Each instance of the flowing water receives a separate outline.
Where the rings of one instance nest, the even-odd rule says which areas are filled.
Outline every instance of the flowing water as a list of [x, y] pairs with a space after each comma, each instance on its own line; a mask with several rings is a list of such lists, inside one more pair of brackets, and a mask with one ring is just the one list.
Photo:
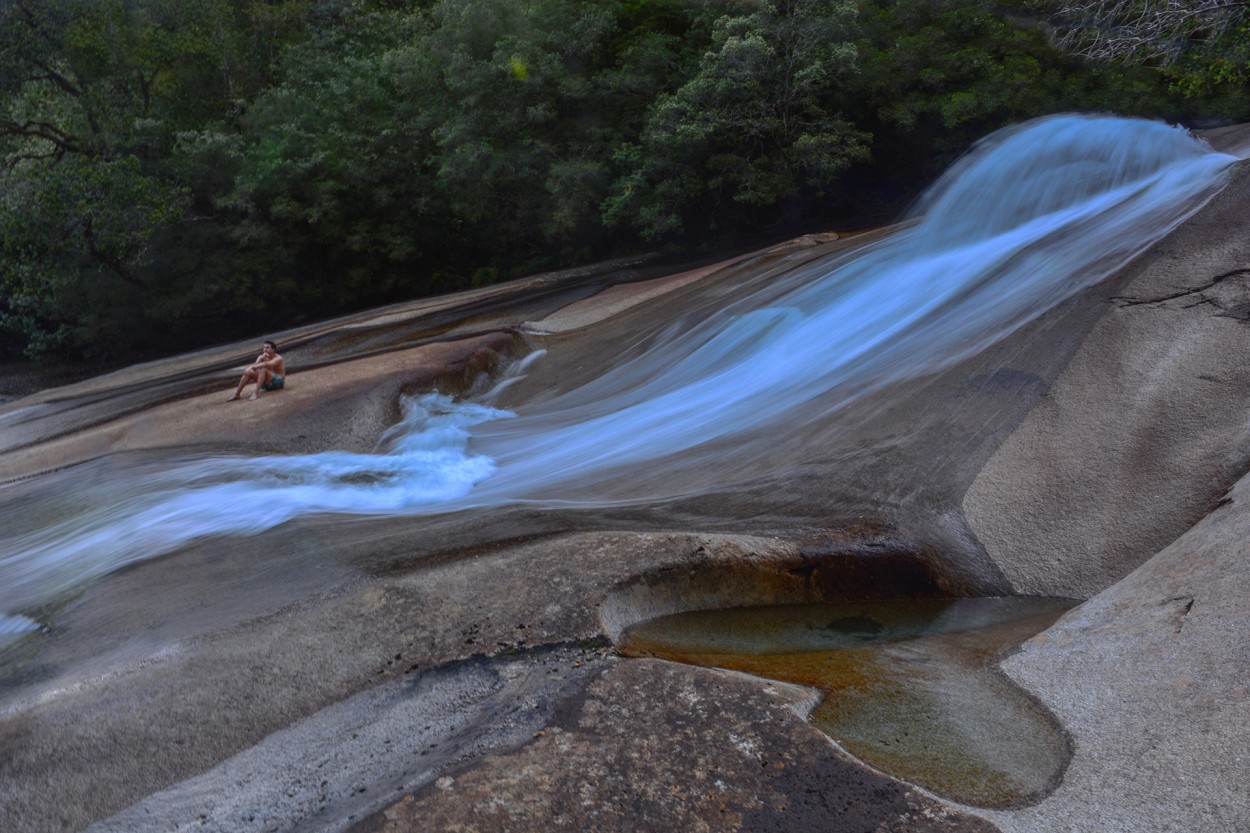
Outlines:
[[[812, 423], [868, 391], [936, 371], [983, 349], [1110, 272], [1182, 221], [1214, 193], [1233, 157], [1216, 153], [1181, 130], [1150, 121], [1058, 115], [999, 132], [984, 140], [935, 184], [918, 206], [919, 223], [873, 245], [804, 266], [667, 339], [576, 390], [515, 414], [431, 394], [407, 400], [403, 418], [373, 454], [328, 454], [187, 460], [98, 478], [83, 470], [49, 476], [47, 494], [33, 505], [8, 489], [0, 490], [6, 521], [0, 536], [0, 634], [37, 628], [24, 614], [87, 579], [207, 536], [255, 534], [293, 518], [316, 513], [419, 514], [519, 503], [592, 506], [622, 499], [600, 485], [628, 475], [631, 467], [698, 469], [722, 440], [766, 436], [778, 424], [792, 429]], [[674, 496], [673, 488], [649, 486], [629, 499], [642, 501]]]

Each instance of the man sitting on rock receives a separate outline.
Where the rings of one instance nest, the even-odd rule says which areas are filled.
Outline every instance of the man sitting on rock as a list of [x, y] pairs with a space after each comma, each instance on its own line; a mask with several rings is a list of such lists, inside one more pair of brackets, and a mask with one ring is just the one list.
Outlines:
[[264, 391], [278, 390], [284, 388], [286, 371], [283, 357], [277, 353], [275, 342], [266, 340], [263, 344], [262, 354], [244, 372], [234, 394], [229, 401], [237, 401], [248, 383], [255, 382], [256, 387], [249, 399], [254, 401]]

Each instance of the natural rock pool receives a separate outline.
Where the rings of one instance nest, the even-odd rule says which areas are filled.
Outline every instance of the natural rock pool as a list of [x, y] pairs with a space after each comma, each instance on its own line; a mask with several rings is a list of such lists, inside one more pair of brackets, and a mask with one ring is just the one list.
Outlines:
[[1071, 753], [1070, 744], [1052, 716], [993, 666], [993, 661], [1014, 646], [1046, 628], [1075, 603], [1067, 599], [1008, 597], [906, 601], [841, 602], [688, 612], [656, 618], [628, 629], [619, 644], [626, 656], [653, 656], [686, 663], [730, 669], [814, 687], [826, 693], [810, 720], [852, 754], [889, 773], [966, 804], [1002, 809], [1037, 802], [1058, 785]]

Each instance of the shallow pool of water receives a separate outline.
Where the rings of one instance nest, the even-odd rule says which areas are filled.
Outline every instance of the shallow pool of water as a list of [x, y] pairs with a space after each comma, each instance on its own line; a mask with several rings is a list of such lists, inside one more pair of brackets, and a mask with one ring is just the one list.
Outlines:
[[1038, 801], [1056, 787], [1070, 756], [1069, 743], [1051, 715], [992, 665], [994, 660], [1012, 647], [1049, 626], [1075, 603], [1064, 599], [1008, 597], [948, 600], [849, 602], [690, 612], [649, 620], [626, 631], [620, 649], [627, 656], [652, 656], [699, 665], [732, 669], [818, 688], [826, 694], [810, 719], [854, 755], [887, 772], [964, 803], [985, 807], [1014, 807]]

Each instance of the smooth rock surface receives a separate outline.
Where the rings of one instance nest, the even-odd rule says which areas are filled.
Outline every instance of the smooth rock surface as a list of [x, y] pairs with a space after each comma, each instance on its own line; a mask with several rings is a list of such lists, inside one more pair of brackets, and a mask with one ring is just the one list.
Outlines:
[[[433, 830], [640, 830], [1245, 831], [1247, 826], [1246, 570], [1250, 520], [1247, 322], [1243, 321], [1250, 188], [1244, 171], [1232, 188], [1117, 276], [1071, 299], [981, 354], [929, 377], [867, 395], [814, 427], [777, 428], [763, 473], [733, 444], [683, 498], [587, 510], [517, 506], [417, 518], [306, 518], [250, 538], [205, 540], [114, 573], [37, 613], [48, 628], [5, 651], [0, 667], [0, 831], [22, 833], [96, 829]], [[632, 262], [400, 305], [274, 335], [291, 365], [292, 390], [250, 404], [224, 402], [255, 345], [236, 344], [167, 359], [0, 404], [0, 512], [34, 511], [64, 477], [108, 477], [114, 466], [200, 451], [290, 452], [374, 445], [408, 389], [484, 390], [490, 374], [535, 349], [547, 352], [498, 402], [508, 408], [543, 401], [600, 374], [632, 349], [783, 273], [877, 238], [814, 237], [709, 268], [654, 269]], [[1033, 806], [995, 813], [959, 807], [857, 763], [804, 721], [810, 693], [744, 676], [613, 656], [607, 639], [638, 618], [679, 608], [882, 594], [995, 594], [1014, 591], [1092, 598], [1005, 660], [1002, 668], [1050, 709], [1073, 743], [1063, 783]], [[525, 322], [560, 322], [560, 333], [525, 333]], [[1246, 146], [1245, 129], [1218, 134], [1227, 147]]]
[[1077, 749], [1060, 789], [1036, 806], [1016, 813], [989, 815], [1003, 830], [1033, 833], [1089, 829], [1169, 833], [1182, 830], [1243, 831], [1250, 829], [1246, 785], [1250, 783], [1250, 645], [1247, 639], [1247, 590], [1250, 586], [1250, 478], [1244, 478], [1230, 492], [1226, 503], [1127, 577], [1073, 611], [1003, 664], [1008, 674], [1042, 698], [1076, 740]]
[[1107, 312], [1038, 405], [980, 472], [964, 499], [964, 511], [979, 540], [1018, 593], [1086, 598], [1127, 573], [1209, 512], [1227, 488], [1250, 464], [1250, 250], [1246, 208], [1250, 201], [1250, 169], [1243, 162], [1233, 182], [1191, 221], [1130, 264]]

